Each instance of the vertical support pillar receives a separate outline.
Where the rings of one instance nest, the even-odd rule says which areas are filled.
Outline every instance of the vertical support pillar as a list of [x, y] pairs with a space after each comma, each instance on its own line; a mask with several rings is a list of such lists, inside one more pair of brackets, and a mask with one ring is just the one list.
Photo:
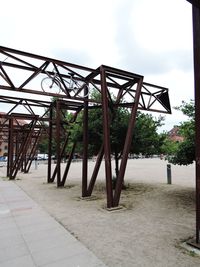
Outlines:
[[[24, 148], [24, 145], [28, 136], [28, 129], [23, 129], [22, 132], [22, 142]], [[21, 156], [20, 155], [18, 156], [22, 158], [21, 159], [21, 165], [20, 163], [21, 172], [23, 172], [24, 158], [24, 153], [22, 153]], [[17, 158], [16, 156], [15, 161]], [[23, 150], [22, 148], [21, 152]]]
[[47, 183], [51, 183], [52, 182], [51, 177], [51, 166], [52, 150], [52, 137], [53, 121], [53, 109], [51, 105], [49, 112], [49, 121], [48, 138], [48, 162], [47, 179]]
[[[30, 169], [32, 163], [35, 157], [37, 147], [39, 138], [40, 138], [42, 131], [42, 129], [41, 129], [37, 132], [35, 132], [34, 141], [32, 141], [32, 146], [29, 156], [27, 160], [25, 169], [25, 173], [28, 173]], [[36, 161], [35, 162], [36, 164]]]
[[104, 147], [102, 144], [100, 151], [99, 151], [95, 166], [93, 172], [88, 188], [88, 196], [91, 196], [96, 180], [99, 170], [103, 157], [104, 153]]
[[63, 175], [62, 180], [60, 185], [63, 186], [65, 185], [65, 183], [69, 170], [73, 157], [76, 146], [76, 143], [74, 143], [68, 159], [66, 167]]
[[[87, 195], [87, 186], [88, 180], [87, 182], [88, 176], [88, 101], [88, 97], [86, 97], [84, 102], [84, 106], [83, 123], [83, 158], [82, 175], [82, 197], [86, 197]], [[88, 88], [87, 85], [84, 89], [84, 95], [88, 95]]]
[[193, 38], [194, 60], [194, 68], [195, 90], [195, 120], [196, 134], [195, 138], [196, 150], [196, 243], [200, 243], [200, 8], [196, 7], [193, 4]]
[[100, 68], [101, 84], [102, 101], [103, 117], [103, 129], [104, 145], [104, 149], [105, 167], [106, 181], [107, 201], [107, 208], [109, 208], [113, 207], [113, 200], [112, 181], [111, 161], [111, 156], [110, 137], [110, 120], [108, 104], [107, 88], [106, 81], [106, 74], [104, 69], [102, 65]]
[[19, 143], [20, 135], [18, 130], [15, 135], [15, 152], [14, 150], [15, 158], [17, 156], [19, 148]]
[[114, 197], [114, 206], [118, 206], [124, 178], [127, 162], [128, 156], [130, 149], [132, 139], [132, 135], [136, 119], [137, 111], [139, 100], [141, 93], [143, 79], [142, 76], [138, 82], [135, 96], [135, 100], [132, 108], [131, 115], [127, 132], [124, 146], [123, 151], [122, 158], [120, 166], [119, 174], [117, 178], [116, 187]]
[[57, 172], [57, 186], [58, 188], [61, 184], [61, 161], [60, 140], [61, 142], [60, 135], [60, 103], [57, 99], [56, 104], [56, 145], [57, 161], [57, 166], [56, 164]]
[[8, 148], [8, 153], [7, 170], [7, 177], [9, 177], [9, 179], [12, 179], [12, 175], [13, 163], [13, 147], [14, 149], [13, 144], [13, 120], [12, 116], [9, 120], [9, 131]]

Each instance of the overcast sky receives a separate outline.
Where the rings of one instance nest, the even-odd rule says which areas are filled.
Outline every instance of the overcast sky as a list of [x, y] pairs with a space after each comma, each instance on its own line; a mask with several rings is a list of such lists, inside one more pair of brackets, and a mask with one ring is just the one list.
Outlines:
[[[187, 101], [194, 98], [193, 79], [192, 25], [191, 5], [185, 0], [54, 0], [1, 0], [0, 33], [0, 45], [59, 59], [69, 62], [94, 68], [104, 64], [144, 75], [144, 81], [169, 88], [171, 103], [172, 107], [180, 105], [182, 100]], [[167, 115], [164, 129], [168, 130], [184, 119], [181, 113], [173, 110], [173, 115]]]

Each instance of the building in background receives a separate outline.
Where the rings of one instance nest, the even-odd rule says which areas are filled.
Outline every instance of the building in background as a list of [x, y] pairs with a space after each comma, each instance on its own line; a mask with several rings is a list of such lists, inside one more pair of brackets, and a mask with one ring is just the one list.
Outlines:
[[174, 126], [168, 133], [168, 138], [173, 141], [177, 142], [181, 142], [185, 139], [183, 138], [185, 137], [181, 136], [179, 127], [178, 126]]
[[[0, 157], [5, 156], [7, 156], [8, 152], [8, 128], [9, 120], [7, 120], [3, 117], [7, 114], [3, 112], [0, 112]], [[24, 120], [19, 120], [19, 119], [15, 121], [14, 120], [14, 125], [18, 125], [22, 126], [28, 123]]]

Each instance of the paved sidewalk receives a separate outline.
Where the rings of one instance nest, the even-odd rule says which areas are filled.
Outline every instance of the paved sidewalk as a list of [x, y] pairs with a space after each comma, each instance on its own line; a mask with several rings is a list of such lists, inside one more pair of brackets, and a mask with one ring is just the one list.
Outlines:
[[90, 251], [78, 241], [62, 226], [52, 217], [46, 212], [12, 181], [5, 181], [0, 178], [0, 267], [31, 267], [35, 266], [56, 267], [105, 267], [105, 265]]

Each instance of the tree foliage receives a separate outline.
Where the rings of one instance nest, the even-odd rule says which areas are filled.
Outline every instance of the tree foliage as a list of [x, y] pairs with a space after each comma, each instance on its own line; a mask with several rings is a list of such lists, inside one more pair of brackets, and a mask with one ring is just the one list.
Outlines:
[[180, 132], [183, 137], [184, 137], [184, 141], [179, 143], [175, 152], [173, 156], [169, 158], [169, 161], [174, 164], [183, 165], [187, 165], [192, 164], [195, 159], [195, 114], [194, 101], [192, 100], [188, 103], [187, 103], [183, 101], [181, 106], [175, 108], [180, 111], [189, 118], [188, 119], [188, 120], [180, 124]]
[[[142, 154], [148, 156], [161, 153], [161, 147], [164, 141], [165, 136], [157, 134], [157, 130], [162, 124], [164, 118], [160, 116], [158, 119], [154, 118], [151, 114], [145, 114], [141, 112], [138, 112], [132, 138], [132, 143], [130, 149], [130, 153], [138, 154]], [[119, 161], [122, 155], [125, 140], [128, 126], [130, 118], [130, 113], [129, 109], [122, 107], [116, 108], [110, 108], [109, 112], [110, 122], [110, 132], [111, 152], [114, 156], [116, 167], [116, 174], [117, 176], [119, 165]], [[89, 132], [88, 133], [89, 144], [88, 151], [88, 156], [91, 157], [97, 154], [103, 144], [103, 119], [102, 108], [97, 106], [89, 110], [88, 121]], [[83, 150], [83, 111], [81, 111], [78, 116], [75, 123], [71, 124], [70, 126], [66, 126], [66, 131], [70, 132], [70, 141], [66, 150], [67, 154], [74, 142], [77, 142], [76, 151], [81, 157]], [[94, 92], [92, 98], [100, 101], [101, 95], [98, 93]], [[67, 113], [65, 117], [68, 122], [73, 115], [73, 114]], [[45, 146], [47, 147], [47, 143], [45, 142]], [[42, 150], [46, 151], [41, 146]]]
[[152, 118], [154, 117], [150, 114], [146, 114], [139, 112], [138, 111], [137, 116], [134, 132], [132, 144], [132, 152], [138, 154], [140, 153], [146, 156], [149, 156], [155, 154], [159, 154], [161, 151], [161, 146], [165, 138], [163, 135], [159, 135], [157, 132], [159, 126], [160, 127], [161, 126], [164, 119], [161, 115], [158, 119]]

